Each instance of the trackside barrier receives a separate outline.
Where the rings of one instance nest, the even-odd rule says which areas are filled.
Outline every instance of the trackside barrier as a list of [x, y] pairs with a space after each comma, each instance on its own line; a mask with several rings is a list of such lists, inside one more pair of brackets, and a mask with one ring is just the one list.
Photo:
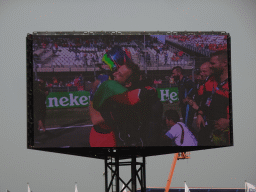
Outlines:
[[[75, 91], [73, 92], [50, 92], [46, 99], [46, 103], [47, 109], [64, 108], [70, 108], [85, 107], [89, 107], [90, 95], [89, 91]], [[169, 102], [173, 103], [178, 101], [178, 89], [177, 87], [173, 87], [171, 88], [157, 88], [158, 96], [162, 102], [164, 102], [168, 100]]]

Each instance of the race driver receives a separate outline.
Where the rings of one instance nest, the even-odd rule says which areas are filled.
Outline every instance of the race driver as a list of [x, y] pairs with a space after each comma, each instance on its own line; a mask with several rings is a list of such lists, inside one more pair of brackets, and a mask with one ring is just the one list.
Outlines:
[[[90, 106], [90, 115], [94, 126], [92, 129], [90, 136], [90, 143], [91, 147], [113, 147], [123, 145], [127, 146], [142, 145], [141, 137], [144, 135], [138, 134], [138, 127], [143, 128], [142, 124], [146, 121], [151, 114], [145, 113], [145, 106], [152, 106], [148, 103], [152, 103], [155, 108], [157, 113], [156, 118], [162, 111], [162, 105], [157, 102], [157, 96], [156, 91], [148, 86], [139, 89], [139, 67], [131, 61], [131, 60], [128, 56], [128, 60], [125, 53], [119, 48], [115, 47], [107, 54], [108, 58], [111, 58], [111, 61], [116, 64], [117, 71], [113, 73], [113, 77], [114, 81], [109, 81], [101, 82], [95, 94], [92, 94], [93, 100]], [[122, 59], [121, 59], [115, 55], [120, 55]], [[108, 62], [106, 55], [104, 60]]]

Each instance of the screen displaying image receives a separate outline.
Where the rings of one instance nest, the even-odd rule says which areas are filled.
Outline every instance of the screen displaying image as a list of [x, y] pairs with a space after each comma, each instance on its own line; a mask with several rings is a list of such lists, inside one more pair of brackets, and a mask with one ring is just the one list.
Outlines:
[[182, 35], [178, 34], [166, 35], [129, 35], [95, 35], [32, 35], [32, 61], [30, 65], [33, 69], [32, 95], [33, 99], [33, 124], [32, 128], [33, 136], [33, 148], [39, 149], [46, 148], [95, 148], [108, 147], [112, 148], [133, 147], [145, 148], [150, 147], [191, 147], [195, 148], [229, 146], [233, 146], [231, 114], [230, 49], [229, 35]]

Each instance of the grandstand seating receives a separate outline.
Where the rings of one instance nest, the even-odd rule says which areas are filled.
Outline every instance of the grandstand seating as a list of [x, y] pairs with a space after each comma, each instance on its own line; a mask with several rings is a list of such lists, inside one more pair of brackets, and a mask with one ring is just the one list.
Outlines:
[[[106, 51], [112, 49], [110, 47], [100, 50], [96, 47], [91, 46], [89, 47], [82, 46], [75, 49], [68, 46], [63, 47], [59, 45], [56, 51], [54, 47], [54, 54], [50, 42], [46, 49], [39, 49], [33, 52], [36, 53], [40, 53], [40, 62], [36, 62], [38, 68], [69, 68], [72, 72], [74, 68], [81, 69], [85, 69], [87, 71], [93, 71], [89, 68], [94, 68], [95, 64], [102, 64], [102, 58]], [[181, 51], [174, 47], [170, 46], [170, 50], [158, 52], [154, 48], [150, 47], [145, 47], [150, 56], [150, 59], [147, 66], [151, 68], [148, 70], [155, 70], [154, 67], [158, 70], [163, 67], [178, 66], [183, 67], [194, 62], [190, 55], [184, 53], [181, 58], [177, 57], [176, 56], [174, 60], [175, 53]], [[119, 43], [119, 46], [122, 46], [123, 50], [127, 49], [131, 53], [131, 57], [134, 63], [138, 64], [140, 67], [144, 67], [144, 63], [146, 62], [145, 55], [140, 52], [140, 48], [138, 47], [138, 43], [143, 44], [140, 42], [136, 42], [132, 41], [131, 43], [125, 42]], [[156, 47], [161, 50], [161, 46], [160, 43], [153, 43], [154, 47]], [[166, 61], [165, 56], [166, 52], [168, 56]], [[96, 44], [99, 46], [101, 43]]]
[[224, 35], [215, 35], [217, 36], [211, 35], [190, 36], [176, 35], [171, 35], [167, 37], [167, 41], [171, 41], [172, 42], [180, 45], [186, 48], [204, 55], [206, 56], [210, 56], [210, 53], [218, 50], [222, 50], [227, 48], [227, 42]]

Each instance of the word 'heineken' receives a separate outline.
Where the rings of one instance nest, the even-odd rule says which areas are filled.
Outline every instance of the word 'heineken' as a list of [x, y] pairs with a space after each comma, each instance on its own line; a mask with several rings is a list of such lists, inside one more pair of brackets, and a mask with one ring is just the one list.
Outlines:
[[160, 97], [161, 101], [165, 101], [168, 100], [172, 102], [173, 102], [178, 100], [178, 93], [174, 91], [167, 89], [158, 90], [160, 91]]
[[[88, 91], [75, 91], [73, 92], [51, 92], [47, 97], [46, 101], [46, 105], [48, 109], [59, 108], [70, 108], [83, 107], [87, 107], [89, 106], [90, 94]], [[170, 88], [157, 88], [158, 96], [163, 103], [167, 100], [171, 103], [178, 101], [178, 91], [177, 87], [174, 87]]]
[[89, 102], [90, 98], [89, 93], [85, 92], [74, 92], [70, 93], [50, 93], [46, 100], [47, 108], [61, 108], [78, 107], [85, 107], [89, 106]]

